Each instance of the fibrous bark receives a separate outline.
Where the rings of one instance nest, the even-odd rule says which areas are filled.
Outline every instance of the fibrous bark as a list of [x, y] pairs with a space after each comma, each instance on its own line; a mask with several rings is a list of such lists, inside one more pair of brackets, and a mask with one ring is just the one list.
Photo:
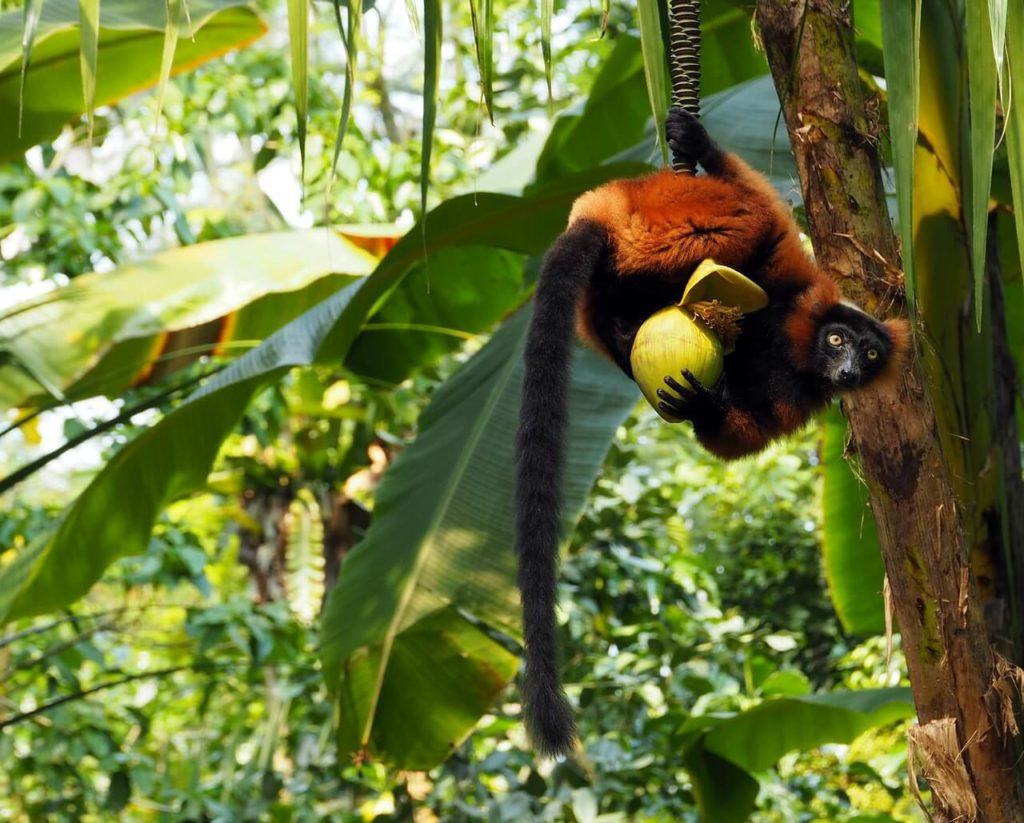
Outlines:
[[[1007, 701], [998, 699], [1013, 672], [995, 652], [979, 602], [959, 501], [937, 435], [936, 414], [915, 357], [896, 387], [858, 393], [843, 404], [851, 425], [852, 441], [867, 480], [922, 731], [942, 729], [943, 733], [916, 735], [917, 747], [945, 745], [952, 750], [923, 758], [938, 819], [998, 822], [1024, 820], [1024, 771], [1020, 763], [1020, 743], [1007, 720]], [[875, 124], [871, 124], [853, 49], [853, 33], [846, 4], [824, 0], [758, 0], [757, 19], [797, 161], [808, 222], [818, 262], [839, 281], [847, 295], [878, 315], [900, 310], [894, 287], [901, 262], [885, 204]], [[936, 763], [949, 763], [949, 774], [943, 775]]]

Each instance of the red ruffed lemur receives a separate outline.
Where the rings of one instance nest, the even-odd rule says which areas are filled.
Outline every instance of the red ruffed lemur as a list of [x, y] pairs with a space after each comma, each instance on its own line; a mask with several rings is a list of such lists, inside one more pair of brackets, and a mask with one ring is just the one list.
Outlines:
[[613, 181], [583, 195], [574, 203], [567, 229], [550, 248], [542, 266], [524, 355], [525, 367], [517, 445], [516, 536], [525, 643], [524, 712], [531, 739], [540, 752], [550, 755], [568, 752], [576, 741], [573, 711], [562, 688], [555, 613], [567, 405], [574, 331], [631, 377], [630, 351], [639, 326], [654, 312], [678, 301], [694, 268], [707, 257], [742, 272], [767, 292], [768, 306], [745, 317], [734, 350], [725, 357], [722, 377], [712, 386], [704, 386], [687, 371], [663, 378], [667, 389], [658, 392], [664, 411], [691, 422], [698, 440], [712, 453], [727, 460], [754, 453], [774, 439], [798, 429], [839, 392], [857, 389], [895, 372], [909, 340], [905, 320], [881, 322], [843, 300], [836, 285], [806, 254], [789, 210], [766, 179], [712, 141], [699, 121], [679, 108], [669, 112], [665, 131], [674, 156], [701, 166], [707, 174], [698, 176], [663, 170], [641, 178]]

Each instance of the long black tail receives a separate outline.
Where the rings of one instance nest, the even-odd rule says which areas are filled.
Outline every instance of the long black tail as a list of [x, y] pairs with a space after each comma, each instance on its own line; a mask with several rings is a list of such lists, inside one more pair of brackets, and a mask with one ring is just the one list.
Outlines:
[[606, 245], [606, 231], [591, 221], [577, 221], [553, 245], [545, 258], [534, 301], [534, 310], [524, 354], [525, 368], [517, 443], [516, 540], [524, 630], [526, 664], [523, 687], [525, 721], [534, 746], [545, 755], [563, 754], [572, 749], [576, 735], [574, 713], [562, 687], [556, 614], [557, 564], [561, 526], [562, 482], [568, 421], [568, 398], [577, 304], [603, 256]]

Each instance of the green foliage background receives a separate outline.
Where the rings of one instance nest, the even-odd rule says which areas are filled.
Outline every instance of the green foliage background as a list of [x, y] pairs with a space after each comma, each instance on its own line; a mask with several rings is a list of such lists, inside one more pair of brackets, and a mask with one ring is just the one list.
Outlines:
[[[822, 565], [822, 455], [817, 425], [751, 459], [723, 465], [702, 453], [684, 427], [668, 427], [637, 406], [610, 437], [632, 397], [615, 385], [580, 472], [572, 496], [581, 502], [608, 438], [612, 443], [576, 525], [560, 580], [568, 681], [579, 708], [582, 756], [559, 764], [534, 759], [521, 728], [516, 684], [507, 685], [519, 646], [507, 602], [452, 598], [447, 616], [475, 632], [489, 674], [484, 717], [457, 692], [443, 764], [414, 773], [350, 752], [364, 742], [344, 722], [351, 669], [330, 645], [358, 600], [378, 606], [394, 593], [391, 576], [362, 591], [369, 545], [382, 563], [426, 550], [366, 535], [375, 517], [414, 521], [414, 502], [376, 494], [381, 475], [410, 496], [447, 464], [430, 429], [468, 438], [472, 407], [420, 417], [432, 399], [444, 406], [460, 388], [488, 390], [482, 347], [512, 337], [542, 252], [576, 189], [612, 173], [607, 162], [656, 163], [634, 4], [570, 2], [556, 10], [551, 102], [548, 98], [540, 7], [514, 0], [502, 6], [494, 41], [493, 126], [487, 119], [472, 36], [445, 38], [428, 202], [436, 222], [409, 234], [373, 273], [354, 264], [290, 291], [247, 327], [244, 307], [228, 306], [207, 324], [166, 324], [147, 344], [180, 333], [193, 348], [144, 373], [92, 348], [110, 391], [73, 407], [51, 386], [9, 413], [0, 458], [12, 470], [79, 436], [87, 442], [3, 493], [0, 509], [0, 574], [6, 582], [47, 552], [54, 529], [82, 489], [159, 421], [179, 420], [192, 385], [246, 349], [257, 351], [213, 380], [256, 374], [217, 422], [230, 431], [203, 489], [162, 509], [147, 547], [78, 545], [66, 529], [61, 546], [101, 580], [74, 603], [54, 580], [70, 568], [53, 563], [39, 579], [61, 609], [6, 625], [0, 644], [0, 813], [16, 819], [547, 820], [885, 821], [922, 819], [906, 788], [905, 699], [901, 654], [886, 662], [877, 565], [856, 563], [857, 550], [874, 551], [856, 508], [826, 538], [863, 575], [830, 571], [837, 602], [857, 602], [864, 611], [836, 618]], [[400, 3], [367, 12], [351, 121], [329, 186], [343, 78], [341, 49], [328, 4], [313, 3], [306, 167], [300, 172], [285, 4], [251, 3], [268, 21], [269, 35], [255, 44], [171, 79], [158, 117], [155, 94], [141, 93], [99, 110], [93, 146], [85, 141], [85, 117], [0, 170], [0, 330], [11, 328], [18, 308], [89, 272], [106, 272], [178, 246], [203, 252], [204, 241], [323, 224], [364, 224], [344, 235], [380, 253], [419, 215], [422, 64], [400, 52], [415, 35]], [[750, 42], [748, 9], [725, 0], [709, 0], [705, 118], [713, 132], [793, 195], [793, 171], [762, 58]], [[263, 338], [312, 340], [309, 306], [348, 299], [367, 283], [370, 304], [322, 332], [300, 368], [243, 372], [270, 348]], [[489, 535], [455, 513], [445, 523], [473, 550], [503, 551], [503, 501], [495, 502]], [[368, 714], [374, 734], [428, 692], [400, 688]], [[514, 415], [513, 401], [493, 392], [495, 421], [469, 459], [485, 460]], [[861, 59], [879, 72], [880, 32], [862, 15]], [[447, 4], [447, 31], [472, 32], [469, 8]], [[370, 755], [410, 748], [399, 732], [372, 738]], [[16, 341], [0, 332], [0, 368], [19, 369]], [[857, 488], [844, 460], [829, 462], [830, 483]], [[175, 445], [151, 469], [172, 488]], [[69, 323], [53, 325], [62, 345], [87, 347]], [[33, 611], [34, 590], [22, 579], [18, 614]], [[152, 486], [142, 470], [121, 488]], [[94, 558], [128, 554], [106, 568]], [[17, 592], [0, 595], [4, 615]]]

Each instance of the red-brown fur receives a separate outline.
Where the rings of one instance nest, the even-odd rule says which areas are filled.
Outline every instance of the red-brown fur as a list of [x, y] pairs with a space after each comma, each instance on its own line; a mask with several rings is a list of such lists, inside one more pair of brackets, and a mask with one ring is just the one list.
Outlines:
[[[813, 368], [812, 355], [821, 318], [843, 300], [837, 285], [807, 254], [789, 210], [767, 180], [734, 155], [724, 154], [714, 176], [692, 176], [665, 169], [637, 179], [613, 181], [581, 196], [573, 206], [568, 225], [592, 222], [607, 230], [609, 268], [623, 285], [623, 298], [601, 302], [593, 289], [582, 297], [577, 308], [577, 329], [581, 339], [629, 371], [621, 348], [600, 331], [609, 323], [607, 314], [631, 299], [626, 282], [642, 283], [641, 291], [655, 291], [664, 306], [670, 302], [662, 295], [680, 293], [695, 267], [706, 257], [744, 272], [768, 292], [771, 300], [791, 300], [775, 332], [786, 336], [793, 371], [806, 373]], [[829, 401], [830, 392], [816, 396], [770, 398], [758, 415], [744, 409], [730, 408], [720, 426], [712, 432], [698, 430], [698, 437], [711, 452], [727, 460], [757, 451], [776, 438], [800, 427]], [[894, 355], [886, 363], [884, 379], [897, 372], [909, 342], [905, 320], [893, 320], [884, 325], [892, 339]], [[766, 244], [771, 247], [766, 259], [752, 259]]]

